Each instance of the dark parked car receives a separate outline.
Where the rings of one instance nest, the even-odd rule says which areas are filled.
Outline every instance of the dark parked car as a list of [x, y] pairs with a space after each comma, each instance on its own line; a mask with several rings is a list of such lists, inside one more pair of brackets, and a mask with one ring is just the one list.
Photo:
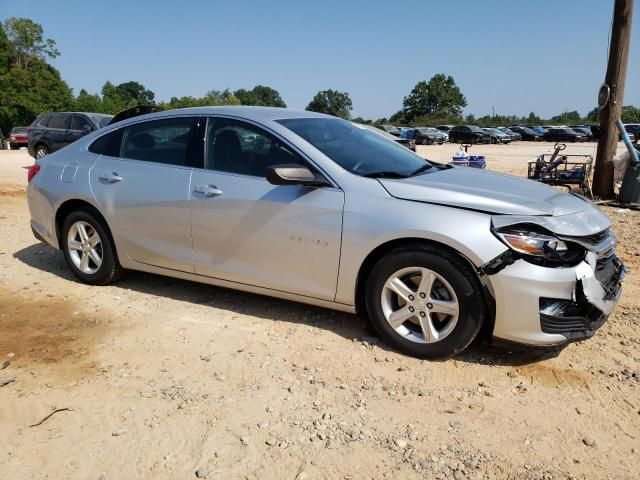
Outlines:
[[[628, 128], [628, 126], [636, 125], [640, 125], [640, 124], [628, 124], [624, 126], [629, 137], [630, 141], [634, 142], [639, 138], [637, 134], [640, 134], [640, 128], [638, 128], [638, 133], [634, 133], [634, 128]], [[599, 125], [591, 125], [590, 128], [594, 140], [598, 141], [601, 135], [601, 129]], [[619, 140], [622, 140], [622, 134], [618, 134]]]
[[446, 143], [447, 137], [445, 133], [435, 128], [427, 127], [417, 127], [414, 132], [414, 139], [416, 144], [426, 145], [430, 145], [435, 143], [439, 144]]
[[586, 135], [576, 132], [571, 129], [567, 127], [562, 127], [560, 128], [554, 128], [550, 129], [542, 136], [543, 140], [557, 142], [581, 142], [589, 140]]
[[28, 153], [37, 160], [48, 154], [56, 151], [84, 136], [109, 124], [113, 116], [97, 113], [75, 112], [57, 112], [39, 115], [29, 128], [28, 133]]
[[375, 132], [377, 134], [394, 141], [399, 144], [404, 146], [414, 152], [416, 151], [415, 144], [415, 140], [411, 139], [404, 138], [398, 137], [385, 131], [371, 125], [361, 124], [355, 124], [357, 125]]
[[508, 129], [521, 135], [522, 140], [535, 141], [540, 140], [542, 135], [534, 131], [527, 127], [521, 126], [512, 126]]
[[392, 125], [382, 125], [378, 127], [378, 128], [382, 130], [395, 136], [400, 137], [401, 133], [400, 129], [399, 128]]
[[10, 132], [9, 137], [9, 145], [12, 150], [27, 146], [28, 142], [27, 134], [28, 130], [28, 127], [13, 127]]
[[640, 138], [640, 123], [635, 123], [631, 124], [624, 124], [624, 127], [630, 138], [635, 139], [636, 139]]
[[497, 129], [511, 137], [512, 141], [518, 141], [522, 139], [522, 135], [506, 127], [496, 127]]
[[454, 126], [449, 132], [449, 141], [452, 143], [490, 143], [491, 140], [490, 135], [477, 126], [469, 125], [462, 126]]
[[490, 135], [490, 142], [494, 144], [503, 143], [503, 144], [510, 143], [512, 140], [511, 136], [503, 132], [496, 128], [485, 127], [481, 129]]
[[452, 125], [439, 125], [435, 127], [436, 129], [444, 132], [448, 134], [450, 131], [454, 126]]
[[594, 137], [592, 132], [590, 128], [586, 127], [578, 126], [573, 127], [572, 125], [571, 130], [584, 135], [587, 137], [587, 140], [593, 140]]

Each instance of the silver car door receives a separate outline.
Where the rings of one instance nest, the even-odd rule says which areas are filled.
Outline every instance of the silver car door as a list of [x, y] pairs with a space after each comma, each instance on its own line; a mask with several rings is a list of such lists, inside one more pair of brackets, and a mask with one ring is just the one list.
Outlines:
[[136, 123], [113, 132], [93, 143], [120, 142], [119, 155], [102, 155], [90, 173], [91, 186], [95, 197], [110, 227], [120, 255], [124, 254], [133, 261], [181, 271], [193, 272], [189, 195], [192, 170], [190, 146], [192, 137], [197, 127], [197, 117], [177, 117]]
[[307, 163], [300, 156], [269, 133], [251, 124], [235, 120], [211, 118], [206, 128], [203, 169], [194, 169], [191, 185], [191, 209], [195, 272], [203, 275], [328, 300], [334, 300], [339, 262], [344, 194], [340, 189], [333, 187], [314, 188], [301, 186], [274, 186], [265, 179], [266, 168], [270, 165], [289, 163]]

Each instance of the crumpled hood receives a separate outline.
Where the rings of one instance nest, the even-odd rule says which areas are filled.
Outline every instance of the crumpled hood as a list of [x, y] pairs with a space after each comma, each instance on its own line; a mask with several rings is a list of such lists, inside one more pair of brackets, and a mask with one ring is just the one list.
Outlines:
[[589, 204], [577, 196], [566, 193], [534, 181], [522, 179], [513, 176], [467, 167], [455, 167], [404, 179], [378, 179], [389, 194], [397, 198], [472, 209], [496, 214], [517, 215], [550, 215], [554, 216], [578, 213], [588, 208]]

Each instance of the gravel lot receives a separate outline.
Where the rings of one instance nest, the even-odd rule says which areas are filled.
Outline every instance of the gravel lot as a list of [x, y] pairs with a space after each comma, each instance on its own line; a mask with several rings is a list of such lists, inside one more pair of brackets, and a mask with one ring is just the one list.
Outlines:
[[[142, 273], [131, 273], [116, 285], [95, 288], [75, 282], [61, 253], [36, 241], [30, 233], [24, 192], [29, 158], [25, 152], [0, 151], [0, 367], [10, 362], [0, 373], [0, 394], [0, 478], [71, 479], [167, 478], [329, 479], [392, 478], [483, 479], [640, 478], [640, 247], [640, 212], [606, 207], [619, 240], [619, 254], [630, 268], [622, 301], [609, 322], [590, 341], [569, 346], [558, 352], [512, 352], [476, 344], [459, 357], [441, 362], [420, 361], [389, 350], [370, 334], [361, 320], [353, 316], [289, 302]], [[486, 154], [490, 169], [525, 176], [527, 160], [552, 149], [552, 144], [475, 145], [469, 153]], [[447, 161], [456, 149], [455, 145], [417, 147], [420, 155]], [[595, 144], [569, 145], [567, 153], [595, 153]], [[40, 424], [32, 427], [57, 409], [62, 409]]]

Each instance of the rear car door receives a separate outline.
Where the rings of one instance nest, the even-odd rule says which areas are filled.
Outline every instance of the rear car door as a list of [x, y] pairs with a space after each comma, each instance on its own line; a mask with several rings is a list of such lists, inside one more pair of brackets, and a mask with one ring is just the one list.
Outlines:
[[267, 166], [290, 163], [303, 164], [318, 172], [313, 166], [285, 142], [258, 126], [243, 121], [221, 118], [209, 118], [204, 135], [203, 168], [194, 169], [191, 191], [191, 209], [195, 272], [202, 275], [333, 301], [335, 296], [340, 250], [344, 192], [335, 186], [316, 188], [291, 185], [272, 186], [265, 178]]
[[72, 115], [67, 113], [58, 113], [52, 115], [48, 121], [46, 135], [52, 152], [60, 149], [72, 142], [71, 127], [71, 120]]
[[133, 261], [175, 270], [193, 272], [189, 196], [192, 167], [192, 139], [197, 129], [198, 117], [184, 116], [150, 120], [132, 124], [100, 137], [88, 149], [101, 155], [90, 173], [91, 186], [97, 201], [111, 228], [120, 254], [124, 253]]

